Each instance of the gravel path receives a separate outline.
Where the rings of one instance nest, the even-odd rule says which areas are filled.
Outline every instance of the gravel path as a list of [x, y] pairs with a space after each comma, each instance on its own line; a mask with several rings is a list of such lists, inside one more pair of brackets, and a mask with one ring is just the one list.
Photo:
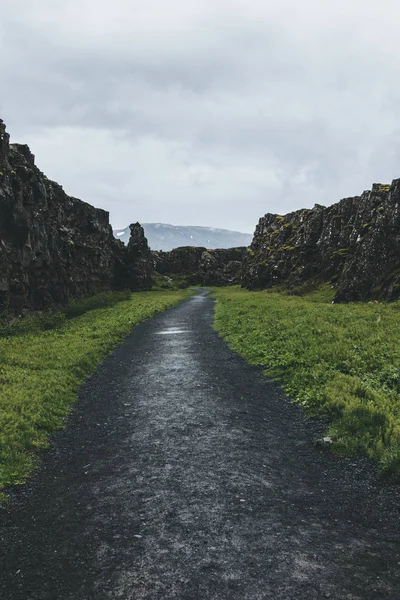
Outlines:
[[290, 404], [277, 386], [266, 381], [257, 370], [232, 353], [212, 329], [213, 301], [203, 292], [136, 328], [130, 336], [85, 384], [67, 429], [56, 436], [54, 448], [45, 453], [43, 464], [27, 486], [13, 491], [11, 505], [0, 510], [0, 600], [103, 600], [110, 599], [255, 600], [320, 600], [324, 598], [368, 600], [400, 599], [400, 494], [397, 488], [382, 485], [367, 460], [339, 460], [313, 447], [313, 439], [321, 433], [318, 424], [308, 421], [297, 407]]

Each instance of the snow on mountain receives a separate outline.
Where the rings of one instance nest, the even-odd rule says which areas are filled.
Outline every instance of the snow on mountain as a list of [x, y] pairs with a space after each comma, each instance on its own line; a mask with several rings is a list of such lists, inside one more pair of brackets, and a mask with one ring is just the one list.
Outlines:
[[[210, 249], [223, 248], [229, 248], [241, 246], [249, 246], [252, 240], [251, 234], [209, 227], [191, 226], [176, 226], [168, 224], [156, 223], [146, 223], [142, 224], [151, 249], [168, 251], [180, 246], [190, 246], [205, 247]], [[124, 229], [113, 230], [114, 236], [127, 244], [129, 240], [129, 226]]]

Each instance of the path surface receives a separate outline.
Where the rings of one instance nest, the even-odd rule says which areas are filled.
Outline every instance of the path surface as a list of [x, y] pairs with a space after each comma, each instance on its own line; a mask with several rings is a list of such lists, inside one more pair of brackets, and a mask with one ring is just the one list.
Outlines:
[[231, 352], [212, 329], [213, 300], [201, 294], [137, 327], [120, 348], [98, 370], [82, 389], [81, 399], [71, 417], [68, 428], [56, 437], [56, 446], [46, 454], [42, 467], [27, 486], [14, 492], [10, 507], [0, 510], [0, 598], [31, 600], [175, 599], [190, 600], [320, 600], [324, 598], [372, 600], [400, 598], [400, 495], [397, 489], [381, 486], [366, 461], [337, 460], [312, 447], [318, 427], [304, 419], [300, 410], [288, 402], [278, 387], [267, 382], [260, 373]]

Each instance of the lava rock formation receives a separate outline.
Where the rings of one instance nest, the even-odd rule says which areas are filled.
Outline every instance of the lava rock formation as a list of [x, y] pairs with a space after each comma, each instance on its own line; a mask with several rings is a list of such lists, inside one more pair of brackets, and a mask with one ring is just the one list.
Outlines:
[[50, 180], [35, 166], [34, 156], [26, 145], [10, 144], [4, 123], [0, 119], [0, 316], [14, 315], [33, 310], [40, 310], [65, 304], [69, 299], [92, 295], [102, 291], [117, 289], [143, 290], [151, 288], [153, 261], [140, 224], [131, 225], [131, 238], [127, 247], [114, 238], [107, 212], [66, 194], [60, 185]]
[[400, 180], [394, 180], [391, 185], [374, 184], [371, 191], [364, 192], [361, 196], [344, 199], [328, 208], [318, 205], [311, 209], [300, 210], [286, 215], [267, 214], [259, 221], [252, 243], [247, 252], [243, 263], [242, 284], [250, 289], [261, 289], [280, 284], [291, 290], [300, 290], [318, 283], [329, 282], [336, 287], [335, 302], [361, 301], [371, 299], [397, 300], [400, 296]]

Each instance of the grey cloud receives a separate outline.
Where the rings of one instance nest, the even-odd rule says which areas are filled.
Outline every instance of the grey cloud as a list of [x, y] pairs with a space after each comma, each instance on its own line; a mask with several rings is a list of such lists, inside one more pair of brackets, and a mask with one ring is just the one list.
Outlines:
[[[225, 227], [252, 231], [259, 217], [267, 211], [283, 212], [319, 203], [330, 204], [345, 196], [359, 193], [375, 180], [388, 181], [400, 175], [399, 145], [396, 141], [400, 112], [397, 100], [400, 94], [399, 66], [393, 51], [399, 44], [396, 31], [387, 19], [385, 37], [375, 25], [376, 14], [371, 3], [363, 2], [365, 23], [359, 22], [358, 1], [349, 9], [341, 0], [324, 15], [313, 0], [306, 0], [300, 13], [296, 1], [271, 2], [268, 14], [265, 3], [205, 2], [199, 7], [170, 3], [170, 15], [159, 5], [161, 13], [147, 11], [130, 18], [127, 1], [115, 0], [115, 13], [120, 9], [122, 18], [106, 20], [111, 7], [100, 1], [96, 3], [70, 1], [59, 15], [50, 1], [36, 0], [34, 10], [21, 11], [24, 2], [7, 0], [0, 29], [0, 113], [13, 137], [29, 143], [41, 168], [64, 185], [67, 191], [110, 210], [114, 225], [123, 226], [133, 219]], [[395, 18], [396, 5], [389, 2]]]

